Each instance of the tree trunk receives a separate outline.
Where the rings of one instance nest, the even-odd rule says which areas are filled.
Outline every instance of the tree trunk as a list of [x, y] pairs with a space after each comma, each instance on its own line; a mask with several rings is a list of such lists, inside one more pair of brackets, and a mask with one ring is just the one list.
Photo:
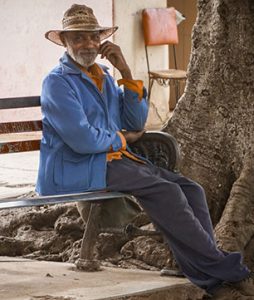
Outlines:
[[218, 241], [220, 247], [232, 251], [239, 250], [243, 251], [254, 234], [254, 164], [253, 166], [254, 158], [254, 152], [249, 153], [244, 161], [244, 165], [240, 175], [233, 185], [231, 192], [222, 216], [215, 229], [215, 231]]
[[192, 44], [192, 52], [188, 72], [188, 78], [185, 90], [166, 129], [176, 137], [180, 145], [183, 158], [181, 169], [182, 173], [200, 183], [205, 189], [212, 218], [214, 225], [218, 224], [216, 234], [220, 244], [225, 248], [232, 250], [243, 250], [251, 241], [254, 231], [253, 213], [254, 209], [254, 157], [252, 147], [254, 140], [254, 22], [254, 0], [198, 0], [198, 16], [193, 29]]

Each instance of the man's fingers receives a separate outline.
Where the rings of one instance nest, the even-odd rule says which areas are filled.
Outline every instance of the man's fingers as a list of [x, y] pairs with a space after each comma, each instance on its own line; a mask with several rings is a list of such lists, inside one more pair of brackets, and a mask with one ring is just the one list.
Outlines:
[[119, 51], [120, 47], [118, 45], [108, 42], [104, 42], [106, 43], [101, 44], [100, 48], [100, 52], [102, 52], [109, 48], [112, 49], [116, 50], [114, 51]]
[[145, 130], [140, 130], [142, 131], [138, 131], [137, 133], [140, 138], [145, 132]]
[[115, 55], [115, 54], [114, 50], [109, 48], [110, 49], [106, 49], [106, 50], [102, 52], [101, 57], [102, 58], [106, 57], [108, 60], [111, 55]]
[[109, 42], [107, 42], [103, 43], [100, 47], [99, 52], [102, 56], [100, 57], [105, 58], [103, 57], [109, 58], [109, 56], [113, 54], [117, 56], [121, 55], [120, 47], [114, 44]]
[[122, 132], [125, 137], [127, 142], [132, 143], [136, 141], [144, 134], [145, 130], [140, 130], [142, 131], [124, 131]]

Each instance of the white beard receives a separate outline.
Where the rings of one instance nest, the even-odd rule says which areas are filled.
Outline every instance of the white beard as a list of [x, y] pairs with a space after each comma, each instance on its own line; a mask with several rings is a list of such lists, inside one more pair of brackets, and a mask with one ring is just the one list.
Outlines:
[[82, 66], [86, 68], [87, 68], [94, 64], [95, 60], [97, 56], [98, 52], [96, 49], [85, 49], [78, 51], [78, 52], [75, 56], [71, 47], [67, 47], [67, 49], [68, 53], [73, 60]]

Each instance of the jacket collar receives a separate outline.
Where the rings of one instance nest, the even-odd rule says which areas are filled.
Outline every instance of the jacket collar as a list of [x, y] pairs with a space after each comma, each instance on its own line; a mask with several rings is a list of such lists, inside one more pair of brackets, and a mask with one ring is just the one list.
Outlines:
[[[69, 55], [68, 55], [66, 51], [60, 60], [60, 65], [62, 69], [62, 73], [65, 74], [80, 74], [82, 77], [89, 78], [86, 74], [79, 69], [73, 62]], [[98, 64], [102, 69], [104, 74], [104, 75], [108, 75], [108, 67], [104, 65]]]

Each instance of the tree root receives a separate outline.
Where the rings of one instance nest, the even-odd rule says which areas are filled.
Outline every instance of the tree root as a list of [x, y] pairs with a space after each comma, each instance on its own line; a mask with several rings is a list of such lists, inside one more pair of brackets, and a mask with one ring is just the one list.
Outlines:
[[254, 158], [254, 152], [252, 151], [246, 155], [241, 173], [239, 177], [234, 183], [228, 200], [221, 218], [215, 229], [215, 234], [218, 241], [218, 245], [223, 249], [230, 251], [243, 251], [254, 235], [254, 164], [253, 166]]

